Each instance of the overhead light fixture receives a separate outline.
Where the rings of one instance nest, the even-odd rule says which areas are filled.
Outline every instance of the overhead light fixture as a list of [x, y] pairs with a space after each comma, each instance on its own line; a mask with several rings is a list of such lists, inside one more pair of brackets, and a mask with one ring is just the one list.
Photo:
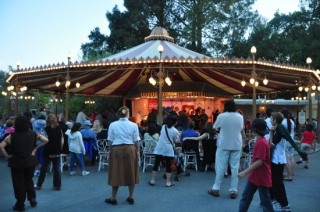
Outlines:
[[310, 88], [306, 87], [304, 88], [305, 92], [308, 92], [310, 90], [308, 89]]
[[244, 87], [246, 84], [245, 79], [244, 81], [244, 77], [242, 81], [241, 80], [241, 85]]
[[312, 85], [312, 90], [316, 90], [316, 88], [317, 88], [315, 84]]
[[300, 92], [303, 91], [303, 87], [301, 86], [299, 86], [298, 89]]
[[59, 87], [60, 85], [60, 83], [58, 79], [57, 80], [55, 83], [56, 87]]
[[255, 82], [255, 80], [252, 76], [249, 81], [251, 83], [249, 84], [254, 84]]
[[78, 88], [80, 87], [80, 83], [78, 81], [76, 84], [77, 89]]
[[255, 81], [255, 87], [258, 87], [259, 86], [259, 82], [257, 81]]

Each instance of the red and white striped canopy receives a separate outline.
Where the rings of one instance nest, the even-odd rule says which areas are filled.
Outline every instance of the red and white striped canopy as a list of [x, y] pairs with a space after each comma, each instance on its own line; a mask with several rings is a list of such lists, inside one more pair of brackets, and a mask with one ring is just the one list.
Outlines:
[[[246, 59], [228, 58], [214, 58], [203, 55], [174, 44], [172, 39], [167, 33], [165, 29], [158, 27], [153, 30], [150, 36], [146, 38], [146, 42], [137, 46], [95, 62], [75, 62], [69, 64], [70, 69], [69, 73], [71, 81], [69, 92], [75, 95], [110, 96], [119, 96], [129, 98], [133, 98], [140, 97], [142, 93], [157, 92], [157, 88], [149, 83], [150, 75], [155, 76], [159, 70], [161, 64], [165, 74], [169, 76], [172, 82], [171, 86], [163, 85], [163, 92], [179, 92], [183, 94], [190, 92], [198, 92], [210, 96], [217, 96], [230, 98], [234, 95], [252, 93], [252, 86], [249, 82], [254, 66], [259, 85], [256, 89], [256, 93], [269, 93], [281, 91], [292, 91], [297, 89], [297, 85], [311, 82], [317, 84], [320, 80], [317, 74], [308, 68], [295, 66], [260, 60], [254, 61], [250, 58]], [[27, 86], [29, 90], [34, 90], [52, 93], [65, 93], [65, 78], [67, 74], [67, 65], [63, 63], [25, 69], [14, 73], [8, 78], [7, 82], [21, 86]], [[161, 44], [164, 50], [161, 56], [161, 61], [158, 47]], [[264, 78], [268, 78], [268, 84], [264, 85], [262, 82]], [[54, 83], [58, 80], [62, 83], [58, 88]], [[246, 86], [241, 85], [242, 80], [246, 80]], [[78, 88], [75, 86], [78, 81], [82, 85]]]

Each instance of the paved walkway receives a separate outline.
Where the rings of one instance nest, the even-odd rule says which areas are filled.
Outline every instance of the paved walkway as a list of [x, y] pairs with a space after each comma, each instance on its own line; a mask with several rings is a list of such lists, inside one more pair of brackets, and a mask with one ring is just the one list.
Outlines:
[[[130, 205], [125, 201], [128, 196], [128, 191], [127, 187], [120, 187], [117, 198], [118, 204], [116, 206], [105, 204], [104, 199], [111, 196], [111, 187], [107, 185], [107, 169], [97, 172], [97, 165], [95, 166], [87, 166], [87, 170], [91, 172], [88, 176], [84, 177], [80, 176], [80, 169], [75, 176], [70, 176], [66, 169], [62, 174], [62, 191], [57, 191], [51, 190], [52, 186], [52, 172], [48, 174], [41, 190], [37, 192], [37, 197], [38, 205], [33, 209], [26, 201], [26, 211], [40, 212], [47, 211], [120, 211], [146, 211], [150, 212], [177, 211], [192, 211], [203, 212], [207, 211], [228, 212], [237, 211], [242, 191], [246, 181], [245, 179], [239, 180], [239, 184], [238, 188], [239, 194], [238, 198], [234, 200], [230, 199], [228, 195], [228, 191], [230, 184], [230, 178], [224, 179], [221, 186], [220, 197], [217, 198], [207, 194], [207, 190], [211, 187], [214, 181], [215, 172], [197, 172], [190, 169], [191, 177], [182, 176], [181, 181], [177, 182], [175, 186], [169, 188], [165, 187], [165, 181], [162, 177], [164, 172], [164, 168], [159, 172], [156, 181], [156, 185], [152, 187], [148, 185], [151, 175], [151, 167], [144, 173], [140, 172], [140, 184], [136, 186], [135, 195], [135, 205]], [[293, 211], [319, 211], [320, 205], [320, 185], [319, 181], [320, 177], [320, 153], [317, 152], [310, 155], [310, 162], [309, 169], [304, 169], [302, 164], [296, 166], [296, 175], [292, 182], [285, 182], [289, 202]], [[0, 160], [0, 212], [12, 211], [12, 207], [15, 202], [11, 179], [10, 170], [7, 166], [6, 160], [1, 155]], [[250, 212], [262, 211], [259, 205], [259, 196], [257, 192], [249, 210]], [[295, 156], [296, 161], [299, 156]], [[35, 176], [34, 181], [38, 180]]]

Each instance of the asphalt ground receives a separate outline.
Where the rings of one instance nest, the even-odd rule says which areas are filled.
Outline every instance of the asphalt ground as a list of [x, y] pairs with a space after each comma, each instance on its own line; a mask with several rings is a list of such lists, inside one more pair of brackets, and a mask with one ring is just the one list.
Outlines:
[[[55, 212], [60, 211], [124, 211], [150, 211], [154, 212], [173, 211], [192, 211], [203, 212], [207, 211], [226, 212], [238, 211], [239, 202], [244, 186], [246, 182], [246, 178], [239, 180], [238, 191], [238, 197], [234, 200], [229, 198], [230, 178], [225, 178], [221, 185], [220, 197], [214, 197], [208, 194], [207, 190], [211, 188], [214, 182], [215, 172], [197, 172], [194, 170], [189, 170], [192, 176], [181, 175], [181, 181], [175, 182], [175, 186], [171, 187], [165, 187], [165, 180], [163, 179], [164, 167], [162, 167], [156, 178], [155, 186], [151, 186], [147, 183], [151, 178], [151, 167], [149, 167], [145, 173], [140, 172], [140, 184], [136, 185], [135, 193], [134, 197], [135, 201], [135, 205], [129, 205], [126, 199], [128, 196], [128, 187], [120, 187], [117, 196], [118, 205], [109, 205], [104, 202], [105, 198], [110, 198], [111, 194], [111, 187], [107, 185], [108, 168], [102, 169], [99, 173], [97, 163], [95, 166], [87, 165], [86, 169], [90, 171], [90, 175], [83, 177], [77, 166], [77, 175], [71, 176], [66, 168], [62, 174], [62, 190], [58, 191], [52, 190], [52, 183], [53, 173], [48, 173], [41, 191], [37, 191], [37, 200], [38, 204], [35, 208], [31, 208], [29, 202], [26, 202], [26, 211], [40, 212], [47, 211]], [[316, 152], [310, 155], [309, 169], [304, 169], [302, 164], [296, 166], [296, 174], [291, 182], [285, 182], [285, 185], [289, 202], [293, 211], [320, 211], [320, 153]], [[7, 162], [3, 156], [0, 156], [0, 212], [12, 211], [15, 201], [11, 179], [10, 169], [7, 166]], [[257, 192], [248, 211], [254, 212], [263, 210], [259, 206], [259, 196]], [[33, 177], [34, 181], [37, 182], [37, 177]], [[298, 161], [298, 155], [294, 158]]]

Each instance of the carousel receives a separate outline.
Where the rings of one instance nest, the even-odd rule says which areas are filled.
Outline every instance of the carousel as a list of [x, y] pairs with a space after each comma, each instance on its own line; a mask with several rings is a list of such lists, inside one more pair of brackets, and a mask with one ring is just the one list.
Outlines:
[[[144, 43], [137, 46], [95, 62], [72, 62], [69, 53], [67, 63], [60, 63], [29, 68], [19, 69], [11, 74], [7, 81], [11, 92], [18, 92], [20, 88], [24, 88], [29, 93], [33, 91], [66, 95], [66, 117], [68, 121], [68, 111], [69, 95], [89, 96], [89, 102], [93, 96], [108, 97], [121, 97], [125, 100], [132, 100], [132, 114], [137, 114], [138, 110], [143, 115], [148, 113], [153, 108], [157, 109], [161, 118], [163, 107], [174, 106], [189, 111], [199, 107], [205, 109], [208, 116], [215, 110], [222, 111], [224, 100], [233, 99], [237, 95], [252, 94], [252, 116], [255, 116], [257, 108], [256, 95], [268, 95], [279, 92], [294, 92], [299, 93], [300, 89], [309, 93], [309, 104], [311, 100], [311, 92], [320, 92], [318, 73], [310, 69], [311, 59], [307, 59], [308, 67], [303, 67], [278, 63], [254, 58], [257, 51], [256, 47], [251, 48], [252, 57], [246, 58], [216, 58], [200, 54], [177, 45], [164, 28], [157, 27], [152, 30], [150, 36], [146, 37]], [[15, 114], [19, 114], [16, 103]], [[312, 114], [311, 107], [309, 105], [309, 114]], [[299, 97], [292, 101], [300, 101]]]

